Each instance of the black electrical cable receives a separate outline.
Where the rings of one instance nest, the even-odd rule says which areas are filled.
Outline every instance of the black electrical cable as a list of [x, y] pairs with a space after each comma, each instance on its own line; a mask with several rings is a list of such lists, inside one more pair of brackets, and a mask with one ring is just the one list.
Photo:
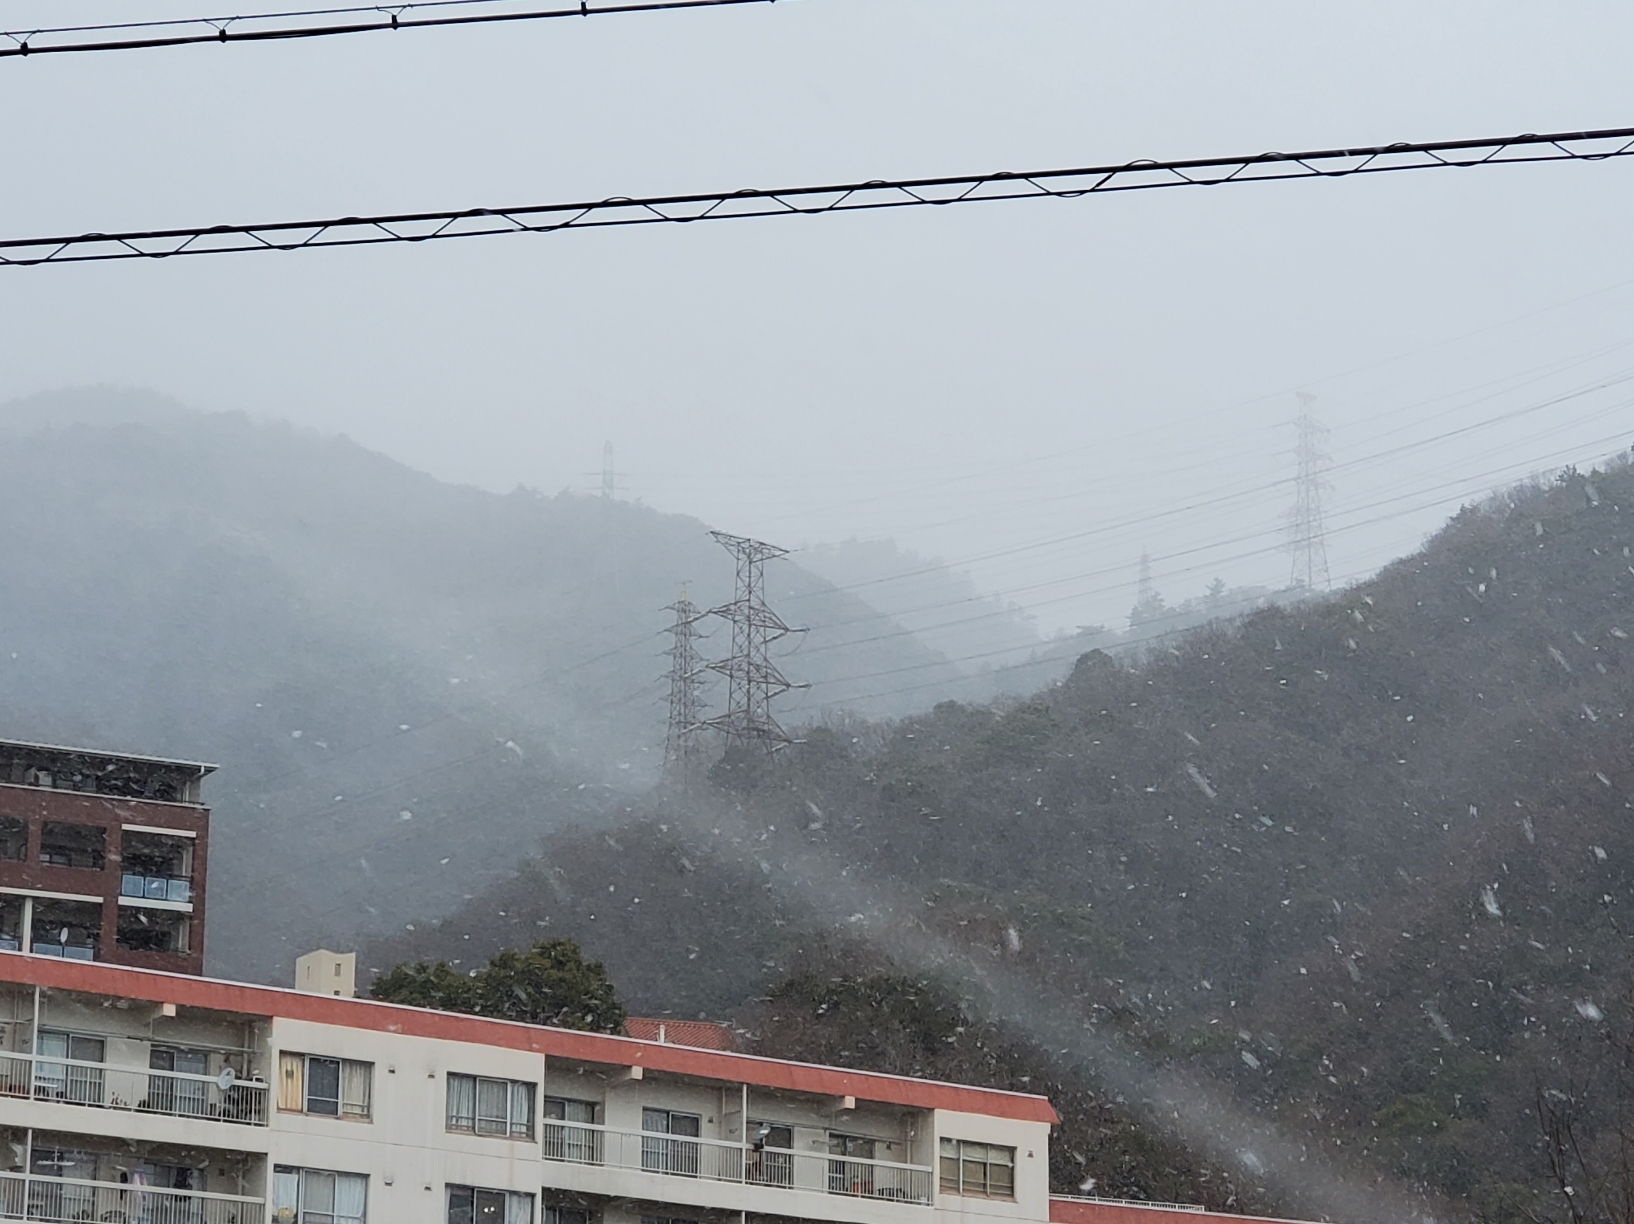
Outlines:
[[[421, 0], [417, 3], [388, 4], [243, 15], [89, 25], [0, 32], [0, 40], [10, 40], [11, 46], [0, 46], [0, 58], [98, 51], [136, 50], [210, 43], [281, 41], [380, 31], [459, 26], [770, 3], [777, 0], [657, 0], [593, 5], [583, 0], [566, 7], [515, 11], [437, 13], [429, 16], [408, 15], [418, 10], [492, 8], [505, 0]], [[294, 26], [271, 24], [259, 29], [258, 24], [328, 17], [327, 23]]]
[[367, 245], [501, 234], [841, 212], [1031, 198], [1075, 198], [1098, 193], [1306, 178], [1331, 178], [1405, 170], [1556, 161], [1597, 161], [1634, 155], [1634, 127], [1485, 139], [1418, 143], [1170, 161], [1139, 160], [1119, 165], [766, 189], [459, 210], [0, 240], [0, 264], [19, 266], [252, 251]]

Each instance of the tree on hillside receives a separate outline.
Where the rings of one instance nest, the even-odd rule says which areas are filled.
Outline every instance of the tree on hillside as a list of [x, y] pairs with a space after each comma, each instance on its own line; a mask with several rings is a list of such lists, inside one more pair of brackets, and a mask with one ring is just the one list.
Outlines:
[[371, 997], [382, 1001], [584, 1031], [615, 1032], [621, 1027], [626, 1014], [601, 962], [587, 960], [574, 940], [557, 938], [537, 941], [525, 952], [504, 948], [491, 957], [486, 967], [463, 976], [444, 961], [399, 964], [378, 978], [371, 987]]

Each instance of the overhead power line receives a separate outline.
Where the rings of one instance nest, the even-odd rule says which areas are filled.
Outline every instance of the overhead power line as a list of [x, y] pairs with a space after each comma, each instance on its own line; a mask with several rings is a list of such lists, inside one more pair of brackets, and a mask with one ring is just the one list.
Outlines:
[[1034, 198], [1062, 198], [1169, 187], [1340, 177], [1407, 170], [1558, 161], [1597, 161], [1634, 155], [1634, 127], [1481, 139], [1167, 161], [1138, 160], [1117, 165], [706, 193], [413, 213], [0, 240], [0, 263], [18, 266], [221, 253], [368, 245], [502, 234], [818, 214]]
[[552, 9], [502, 7], [516, 0], [422, 0], [416, 3], [398, 3], [227, 16], [189, 18], [13, 30], [0, 33], [0, 58], [84, 52], [149, 49], [208, 43], [271, 42], [383, 31], [476, 25], [777, 2], [773, 0], [652, 0], [623, 3], [593, 3], [583, 0]]

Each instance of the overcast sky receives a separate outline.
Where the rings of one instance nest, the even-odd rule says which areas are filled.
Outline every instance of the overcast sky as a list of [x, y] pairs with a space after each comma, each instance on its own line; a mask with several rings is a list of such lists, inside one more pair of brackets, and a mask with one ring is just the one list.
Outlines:
[[[1412, 547], [1466, 496], [1509, 479], [1634, 442], [1634, 383], [1592, 389], [1634, 369], [1633, 159], [853, 215], [472, 240], [429, 245], [0, 271], [0, 398], [91, 382], [150, 386], [203, 408], [241, 409], [345, 434], [437, 476], [490, 488], [593, 489], [608, 440], [627, 496], [787, 545], [884, 536], [967, 567], [983, 586], [1034, 609], [1044, 629], [1122, 618], [1143, 546], [1170, 601], [1199, 593], [1211, 578], [1281, 585], [1295, 389], [1308, 389], [1331, 432], [1330, 568], [1345, 581]], [[1610, 3], [1091, 3], [1087, 0], [791, 0], [773, 5], [313, 41], [0, 61], [0, 110], [8, 119], [0, 235], [15, 236], [1010, 169], [1634, 124], [1634, 7]], [[5, 25], [207, 12], [213, 4], [0, 0]]]

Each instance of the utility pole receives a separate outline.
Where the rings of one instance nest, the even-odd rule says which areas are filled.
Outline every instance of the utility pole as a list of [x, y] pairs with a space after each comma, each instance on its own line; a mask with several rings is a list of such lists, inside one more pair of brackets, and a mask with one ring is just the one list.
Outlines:
[[799, 686], [786, 679], [770, 659], [769, 645], [791, 633], [804, 631], [789, 628], [765, 603], [764, 562], [787, 555], [787, 550], [766, 543], [717, 531], [710, 534], [736, 559], [736, 585], [734, 600], [709, 612], [730, 622], [732, 629], [731, 655], [708, 666], [728, 679], [728, 699], [726, 711], [702, 724], [722, 731], [730, 745], [759, 746], [770, 752], [793, 742], [771, 713], [770, 704], [774, 698]]
[[1310, 413], [1315, 396], [1302, 392], [1298, 394], [1300, 413], [1296, 420], [1297, 438], [1295, 454], [1297, 468], [1294, 506], [1288, 514], [1289, 534], [1288, 547], [1291, 554], [1290, 586], [1311, 591], [1330, 589], [1331, 583], [1326, 554], [1321, 495], [1329, 486], [1321, 474], [1330, 462], [1322, 447], [1328, 432]]
[[703, 749], [697, 734], [702, 724], [703, 699], [701, 694], [706, 666], [698, 651], [698, 623], [704, 614], [690, 600], [683, 583], [674, 603], [667, 608], [674, 613], [674, 622], [668, 631], [672, 636], [672, 644], [666, 652], [671, 661], [669, 676], [668, 727], [665, 746], [664, 769], [666, 780], [685, 786], [696, 780]]

